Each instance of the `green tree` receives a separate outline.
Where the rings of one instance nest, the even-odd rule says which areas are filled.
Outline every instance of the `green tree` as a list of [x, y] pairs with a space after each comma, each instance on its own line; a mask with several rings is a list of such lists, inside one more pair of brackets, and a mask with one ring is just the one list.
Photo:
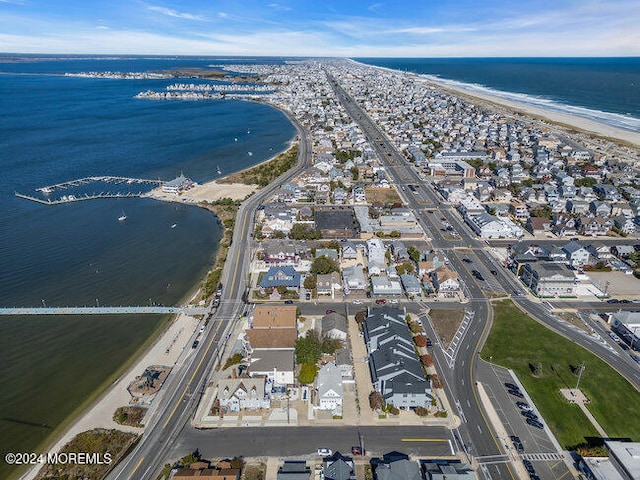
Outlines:
[[577, 187], [593, 187], [597, 182], [596, 178], [586, 177], [585, 177], [574, 180], [574, 185]]
[[316, 376], [319, 368], [314, 364], [305, 363], [301, 365], [300, 371], [298, 375], [298, 382], [302, 384], [309, 384], [313, 382]]
[[543, 205], [531, 210], [531, 215], [537, 217], [541, 217], [549, 219], [553, 218], [552, 217], [552, 212], [551, 208], [547, 205]]
[[396, 269], [398, 274], [401, 275], [405, 273], [411, 273], [415, 270], [415, 266], [412, 263], [408, 262], [403, 262], [403, 263], [397, 266]]
[[295, 345], [296, 361], [300, 364], [305, 364], [303, 363], [314, 365], [318, 362], [322, 354], [321, 347], [321, 342], [317, 334], [311, 330], [303, 337], [298, 338]]
[[321, 343], [321, 349], [322, 353], [331, 354], [336, 353], [334, 352], [343, 346], [340, 340], [328, 337], [325, 337]]
[[317, 284], [317, 279], [316, 275], [308, 275], [305, 279], [303, 284], [305, 289], [311, 290], [316, 288]]
[[357, 167], [355, 166], [351, 168], [350, 171], [352, 174], [354, 182], [355, 181], [357, 181], [359, 177], [359, 171]]
[[419, 262], [421, 258], [421, 254], [419, 250], [415, 247], [414, 246], [410, 246], [409, 248], [408, 246], [408, 252], [411, 259], [415, 262]]
[[313, 240], [321, 238], [321, 234], [320, 230], [314, 229], [310, 226], [303, 224], [297, 223], [293, 225], [288, 237], [295, 240]]
[[286, 234], [282, 231], [280, 230], [276, 230], [272, 233], [271, 238], [274, 239], [282, 239], [286, 238]]
[[367, 316], [367, 312], [365, 311], [360, 311], [356, 313], [355, 318], [356, 322], [359, 324], [363, 323], [366, 320]]
[[311, 265], [310, 269], [311, 273], [316, 274], [326, 274], [339, 271], [339, 266], [337, 262], [331, 258], [327, 257], [325, 255], [315, 258]]

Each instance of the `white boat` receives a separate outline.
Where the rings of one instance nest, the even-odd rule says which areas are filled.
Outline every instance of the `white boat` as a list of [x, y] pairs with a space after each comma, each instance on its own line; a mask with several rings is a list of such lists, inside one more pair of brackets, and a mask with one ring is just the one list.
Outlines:
[[123, 210], [122, 213], [118, 218], [119, 221], [123, 221], [127, 219], [127, 217]]
[[177, 227], [177, 224], [172, 224], [171, 227], [173, 229]]
[[217, 173], [220, 174], [222, 173], [220, 168], [221, 167], [217, 166]]
[[248, 156], [253, 156], [253, 154], [250, 150], [248, 153]]
[[247, 134], [250, 134], [251, 132], [251, 131], [249, 128], [247, 131]]
[[237, 142], [239, 140], [236, 138], [234, 138], [234, 142]]

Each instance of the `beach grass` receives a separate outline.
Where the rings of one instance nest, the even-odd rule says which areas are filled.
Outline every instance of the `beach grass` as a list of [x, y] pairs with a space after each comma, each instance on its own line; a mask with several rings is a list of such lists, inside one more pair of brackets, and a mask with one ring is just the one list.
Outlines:
[[[592, 353], [535, 321], [516, 307], [510, 300], [495, 303], [492, 329], [481, 353], [483, 359], [514, 370], [563, 448], [570, 448], [588, 442], [590, 438], [599, 437], [598, 433], [578, 407], [565, 401], [560, 394], [560, 388], [575, 388], [577, 380], [577, 367], [584, 361], [585, 368], [580, 383], [580, 388], [590, 401], [586, 406], [610, 437], [630, 438], [640, 442], [640, 418], [637, 414], [637, 407], [640, 403], [640, 393], [614, 369]], [[532, 366], [540, 362], [542, 369], [540, 375], [534, 376]]]

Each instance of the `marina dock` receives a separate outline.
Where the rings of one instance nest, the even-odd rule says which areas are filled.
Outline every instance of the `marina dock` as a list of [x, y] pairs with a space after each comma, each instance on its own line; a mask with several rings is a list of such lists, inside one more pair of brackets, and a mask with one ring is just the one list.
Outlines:
[[63, 195], [57, 199], [49, 198], [49, 195], [59, 190], [65, 190], [82, 187], [94, 183], [106, 183], [128, 187], [135, 185], [143, 185], [160, 186], [167, 182], [159, 180], [112, 176], [95, 176], [93, 177], [86, 177], [56, 184], [46, 186], [34, 189], [44, 195], [40, 197], [15, 192], [15, 196], [21, 198], [46, 205], [54, 205], [87, 200], [107, 198], [131, 198], [140, 197], [149, 192], [140, 190], [136, 192], [128, 191], [102, 191], [99, 193], [80, 193]]

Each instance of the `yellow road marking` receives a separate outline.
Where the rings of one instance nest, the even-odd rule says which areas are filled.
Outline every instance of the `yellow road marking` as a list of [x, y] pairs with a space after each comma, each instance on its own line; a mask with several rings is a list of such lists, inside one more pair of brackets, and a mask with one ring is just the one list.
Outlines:
[[211, 347], [217, 333], [219, 329], [223, 322], [219, 322], [213, 334], [205, 352], [200, 361], [183, 392], [177, 402], [168, 418], [164, 424], [162, 428], [164, 429], [168, 424], [175, 413], [182, 400], [186, 393], [189, 386], [195, 377], [201, 366], [208, 352]]
[[428, 438], [402, 438], [401, 441], [404, 442], [440, 442], [444, 443], [448, 442], [448, 439]]
[[130, 480], [133, 476], [136, 471], [140, 466], [144, 459], [144, 457], [142, 457], [136, 466], [132, 471], [130, 475], [127, 478], [127, 480]]

